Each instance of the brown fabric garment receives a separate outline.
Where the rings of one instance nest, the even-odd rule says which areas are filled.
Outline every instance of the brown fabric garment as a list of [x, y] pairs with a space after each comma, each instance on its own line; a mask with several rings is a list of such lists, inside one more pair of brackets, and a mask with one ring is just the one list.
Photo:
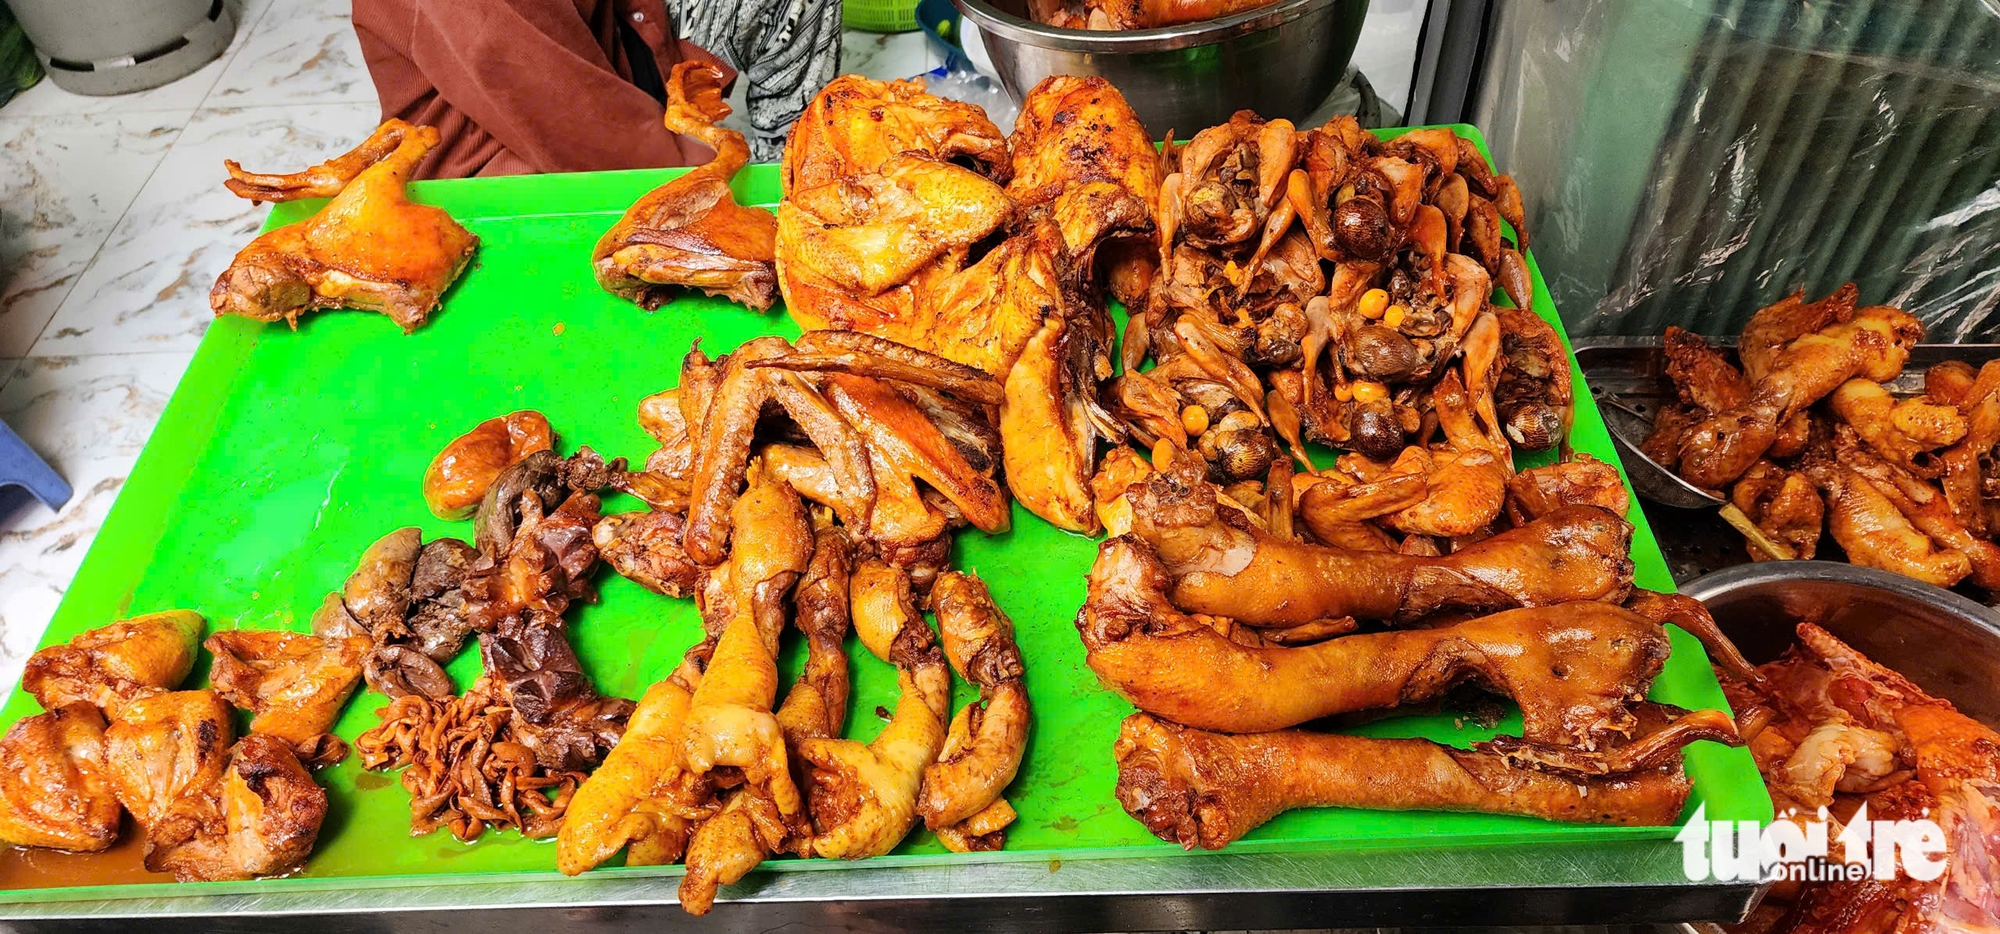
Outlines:
[[662, 0], [353, 0], [353, 22], [386, 119], [393, 117], [438, 128], [443, 140], [418, 169], [417, 177], [438, 178], [617, 169], [700, 164], [712, 157], [707, 147], [663, 127], [663, 105], [635, 84], [618, 28], [621, 21], [634, 29], [649, 48], [663, 80], [675, 63], [695, 57], [717, 63], [732, 82], [735, 73], [699, 47], [677, 40]]

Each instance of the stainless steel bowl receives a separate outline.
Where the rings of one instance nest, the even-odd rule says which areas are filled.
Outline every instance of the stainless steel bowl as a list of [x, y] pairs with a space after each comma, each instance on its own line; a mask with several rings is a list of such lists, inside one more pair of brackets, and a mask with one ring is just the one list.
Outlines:
[[1283, 0], [1239, 14], [1181, 26], [1129, 31], [1085, 31], [1044, 26], [1027, 19], [1025, 0], [953, 0], [964, 16], [974, 22], [1004, 87], [1019, 101], [1041, 80], [1054, 75], [1103, 76], [1123, 93], [1153, 138], [1172, 130], [1182, 137], [1225, 121], [1238, 109], [1253, 109], [1266, 118], [1304, 119], [1326, 100], [1342, 77], [1362, 27], [1368, 0]]
[[1705, 602], [1722, 629], [1754, 663], [1773, 660], [1794, 642], [1797, 622], [1815, 622], [1877, 663], [1896, 671], [1989, 726], [2000, 728], [2000, 613], [1959, 595], [1894, 573], [1835, 562], [1795, 561], [1742, 565], [1707, 574], [1680, 587], [1680, 592]]

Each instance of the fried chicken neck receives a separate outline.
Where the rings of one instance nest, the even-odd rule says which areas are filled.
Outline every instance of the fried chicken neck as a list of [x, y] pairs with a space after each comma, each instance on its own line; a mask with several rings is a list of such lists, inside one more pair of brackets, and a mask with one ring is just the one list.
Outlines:
[[438, 308], [443, 294], [462, 272], [479, 240], [440, 208], [410, 202], [404, 188], [413, 170], [440, 140], [436, 129], [390, 119], [352, 152], [292, 176], [246, 173], [233, 160], [225, 163], [232, 177], [227, 185], [234, 194], [259, 202], [331, 197], [331, 201], [310, 219], [265, 233], [246, 246], [217, 280], [209, 295], [214, 312], [295, 324], [301, 315], [318, 309], [346, 307], [383, 312], [407, 332], [415, 330]]
[[938, 761], [925, 769], [917, 808], [928, 826], [953, 852], [998, 849], [1004, 844], [1004, 828], [1014, 813], [1001, 794], [1017, 773], [1024, 755], [1030, 719], [1023, 658], [1013, 636], [1013, 623], [995, 605], [983, 581], [969, 574], [951, 572], [940, 575], [931, 593], [945, 654], [956, 673], [980, 689], [980, 700], [965, 707], [953, 719]]
[[1234, 732], [1278, 730], [1332, 714], [1393, 707], [1432, 698], [1468, 680], [1514, 699], [1523, 709], [1524, 736], [1537, 743], [1587, 746], [1603, 735], [1630, 728], [1629, 704], [1641, 698], [1670, 652], [1667, 634], [1656, 621], [1609, 603], [1589, 602], [1508, 611], [1442, 627], [1356, 634], [1298, 647], [1251, 646], [1226, 638], [1213, 619], [1185, 614], [1168, 598], [1170, 577], [1151, 547], [1134, 535], [1106, 540], [1091, 571], [1088, 598], [1077, 618], [1089, 666], [1107, 684], [1142, 710], [1197, 728]]

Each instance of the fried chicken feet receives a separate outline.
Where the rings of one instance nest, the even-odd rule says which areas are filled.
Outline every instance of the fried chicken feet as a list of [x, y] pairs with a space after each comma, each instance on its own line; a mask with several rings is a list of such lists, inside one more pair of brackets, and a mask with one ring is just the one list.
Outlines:
[[224, 162], [232, 177], [226, 186], [239, 196], [259, 202], [331, 197], [331, 201], [310, 219], [264, 233], [241, 251], [211, 289], [210, 303], [217, 315], [236, 314], [263, 321], [284, 320], [295, 326], [300, 316], [316, 309], [346, 307], [382, 312], [409, 333], [424, 323], [469, 260], [479, 240], [439, 208], [409, 201], [404, 187], [414, 169], [440, 139], [435, 129], [390, 119], [353, 151], [293, 176], [246, 173], [233, 161]]

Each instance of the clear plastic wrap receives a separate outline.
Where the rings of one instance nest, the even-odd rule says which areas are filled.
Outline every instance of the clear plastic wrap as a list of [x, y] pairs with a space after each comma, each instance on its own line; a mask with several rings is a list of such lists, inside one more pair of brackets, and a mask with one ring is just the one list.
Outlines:
[[1799, 287], [1816, 297], [1855, 280], [1865, 302], [1895, 304], [1923, 317], [1933, 341], [2000, 341], [2000, 0], [1550, 0], [1498, 5], [1473, 120], [1485, 130], [1500, 167], [1521, 183], [1537, 258], [1573, 335], [1648, 335], [1676, 323], [1704, 334], [1736, 334], [1753, 310]]

